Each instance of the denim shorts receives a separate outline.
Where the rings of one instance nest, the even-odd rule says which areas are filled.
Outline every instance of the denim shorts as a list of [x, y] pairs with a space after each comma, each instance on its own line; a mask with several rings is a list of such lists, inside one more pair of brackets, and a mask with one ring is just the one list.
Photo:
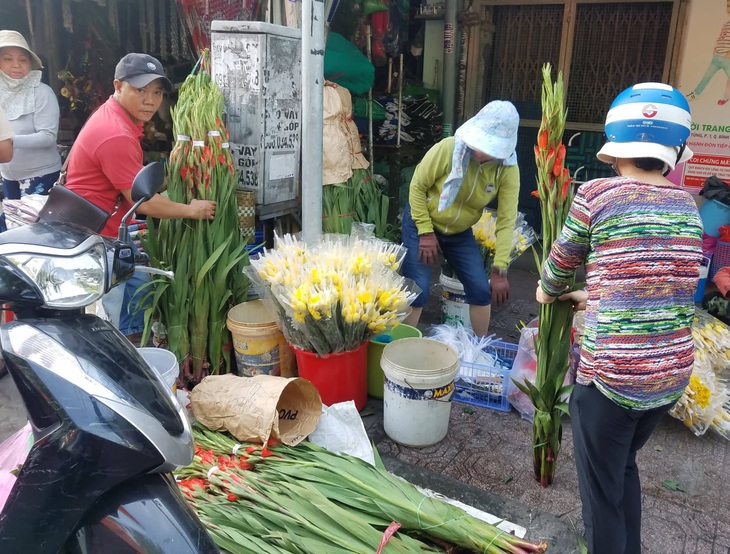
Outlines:
[[[470, 228], [462, 232], [451, 235], [447, 235], [436, 232], [442, 255], [454, 270], [458, 278], [464, 287], [466, 302], [471, 305], [484, 306], [491, 304], [491, 289], [479, 248]], [[413, 307], [423, 308], [428, 302], [432, 273], [432, 268], [418, 260], [419, 238], [416, 226], [411, 216], [410, 206], [407, 205], [403, 216], [402, 229], [402, 241], [407, 250], [403, 265], [402, 273], [406, 277], [414, 280], [422, 291], [413, 303]]]
[[47, 195], [58, 179], [61, 171], [57, 171], [52, 173], [31, 178], [24, 179], [17, 181], [3, 178], [3, 192], [4, 198], [11, 199], [19, 199], [23, 196], [33, 194]]

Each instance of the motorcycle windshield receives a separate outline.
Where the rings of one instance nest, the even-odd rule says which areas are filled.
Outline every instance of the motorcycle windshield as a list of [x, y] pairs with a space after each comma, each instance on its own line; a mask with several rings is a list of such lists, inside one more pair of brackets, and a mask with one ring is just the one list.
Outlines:
[[114, 392], [119, 401], [138, 409], [144, 410], [157, 420], [170, 435], [178, 437], [184, 432], [184, 427], [173, 399], [171, 391], [167, 391], [159, 375], [147, 363], [132, 344], [109, 323], [92, 315], [79, 315], [62, 319], [51, 319], [25, 320], [25, 323], [33, 326], [59, 343], [78, 360], [85, 373], [92, 379], [106, 388]]

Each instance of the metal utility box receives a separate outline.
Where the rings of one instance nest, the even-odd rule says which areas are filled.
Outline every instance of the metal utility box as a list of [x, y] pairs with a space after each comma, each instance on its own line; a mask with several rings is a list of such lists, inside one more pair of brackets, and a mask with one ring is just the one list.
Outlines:
[[222, 90], [232, 153], [240, 172], [238, 184], [239, 189], [256, 191], [256, 204], [273, 208], [296, 202], [298, 194], [301, 132], [301, 30], [260, 22], [236, 21], [213, 21], [211, 25], [211, 55], [212, 77]]

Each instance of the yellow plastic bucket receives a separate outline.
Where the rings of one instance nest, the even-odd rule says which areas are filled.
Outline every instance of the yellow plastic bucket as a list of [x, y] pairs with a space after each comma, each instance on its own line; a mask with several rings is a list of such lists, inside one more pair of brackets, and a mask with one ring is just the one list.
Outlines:
[[227, 318], [227, 326], [231, 333], [234, 347], [237, 366], [239, 375], [249, 377], [260, 374], [288, 377], [296, 377], [296, 364], [294, 354], [288, 345], [277, 323], [272, 316], [272, 308], [263, 300], [254, 300], [238, 304], [229, 310]]

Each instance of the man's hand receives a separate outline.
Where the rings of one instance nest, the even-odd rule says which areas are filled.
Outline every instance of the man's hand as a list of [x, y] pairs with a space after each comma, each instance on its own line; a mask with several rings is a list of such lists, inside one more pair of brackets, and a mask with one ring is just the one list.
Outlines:
[[492, 305], [499, 307], [507, 301], [509, 296], [509, 283], [506, 275], [500, 274], [499, 270], [493, 270], [491, 276], [490, 281]]
[[435, 233], [427, 233], [419, 236], [419, 247], [418, 260], [429, 266], [434, 266], [438, 264], [439, 260], [439, 254], [440, 248]]
[[193, 199], [189, 205], [193, 214], [188, 218], [201, 220], [202, 219], [211, 220], [215, 219], [216, 205], [215, 201]]

